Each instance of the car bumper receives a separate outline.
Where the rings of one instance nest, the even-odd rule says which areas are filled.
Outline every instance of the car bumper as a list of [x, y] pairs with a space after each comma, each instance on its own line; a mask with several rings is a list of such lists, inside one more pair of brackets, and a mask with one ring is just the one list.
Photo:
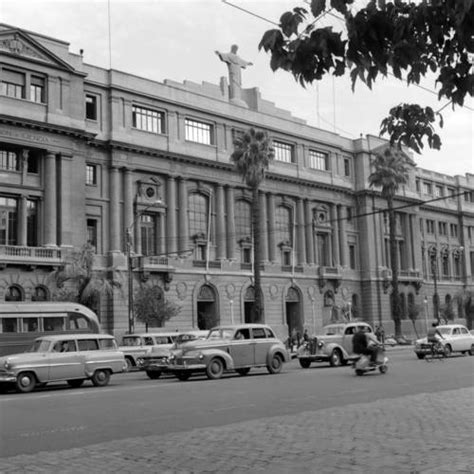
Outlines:
[[16, 375], [12, 374], [0, 374], [0, 383], [9, 383], [16, 382], [17, 378]]
[[301, 354], [297, 355], [297, 359], [308, 360], [314, 362], [328, 361], [329, 360], [329, 356], [325, 354]]
[[432, 350], [432, 346], [428, 344], [421, 344], [423, 345], [416, 346], [414, 350], [415, 353], [418, 354], [431, 354], [433, 349]]
[[200, 363], [191, 362], [187, 363], [185, 362], [181, 364], [171, 364], [167, 366], [167, 371], [173, 373], [177, 372], [202, 371], [206, 370], [206, 364]]

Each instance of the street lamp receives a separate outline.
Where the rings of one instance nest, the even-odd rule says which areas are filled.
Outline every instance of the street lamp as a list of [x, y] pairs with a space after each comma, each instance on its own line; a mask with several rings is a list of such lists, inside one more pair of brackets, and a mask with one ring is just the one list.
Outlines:
[[437, 246], [433, 245], [428, 250], [429, 259], [430, 258], [432, 274], [433, 275], [434, 291], [433, 301], [434, 317], [439, 325], [439, 306], [438, 302], [437, 279], [437, 275], [438, 267], [437, 263], [438, 251]]
[[428, 299], [426, 295], [425, 294], [424, 301], [424, 309], [425, 317], [426, 333], [428, 333]]

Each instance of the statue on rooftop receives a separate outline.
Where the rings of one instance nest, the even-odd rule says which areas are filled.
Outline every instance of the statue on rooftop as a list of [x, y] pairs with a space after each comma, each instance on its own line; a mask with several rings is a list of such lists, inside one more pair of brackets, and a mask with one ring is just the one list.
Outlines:
[[240, 94], [242, 82], [241, 75], [241, 69], [248, 67], [254, 64], [241, 58], [237, 54], [238, 46], [234, 44], [231, 47], [231, 51], [228, 53], [224, 53], [217, 51], [214, 52], [219, 56], [220, 60], [226, 63], [228, 67], [229, 77], [229, 96], [231, 100], [240, 101]]

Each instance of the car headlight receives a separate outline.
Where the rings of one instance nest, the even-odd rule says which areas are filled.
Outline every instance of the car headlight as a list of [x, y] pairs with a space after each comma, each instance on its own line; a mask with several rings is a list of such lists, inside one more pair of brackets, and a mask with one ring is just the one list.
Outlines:
[[11, 369], [11, 364], [9, 360], [7, 358], [4, 362], [4, 368], [7, 370]]
[[323, 341], [319, 341], [318, 344], [318, 348], [322, 348], [324, 346], [324, 342]]

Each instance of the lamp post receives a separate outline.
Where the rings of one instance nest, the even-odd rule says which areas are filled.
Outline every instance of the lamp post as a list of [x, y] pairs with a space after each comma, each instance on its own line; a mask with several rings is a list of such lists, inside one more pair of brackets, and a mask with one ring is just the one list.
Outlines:
[[437, 263], [438, 251], [437, 247], [434, 245], [429, 248], [428, 253], [430, 258], [432, 274], [433, 275], [434, 291], [433, 301], [434, 317], [439, 325], [439, 307], [438, 300], [437, 279], [437, 275], [438, 267]]
[[229, 299], [230, 307], [231, 319], [231, 323], [233, 326], [234, 322], [234, 318], [233, 303], [233, 299]]
[[426, 295], [425, 296], [423, 301], [424, 303], [424, 309], [425, 319], [426, 333], [428, 333], [428, 299]]

